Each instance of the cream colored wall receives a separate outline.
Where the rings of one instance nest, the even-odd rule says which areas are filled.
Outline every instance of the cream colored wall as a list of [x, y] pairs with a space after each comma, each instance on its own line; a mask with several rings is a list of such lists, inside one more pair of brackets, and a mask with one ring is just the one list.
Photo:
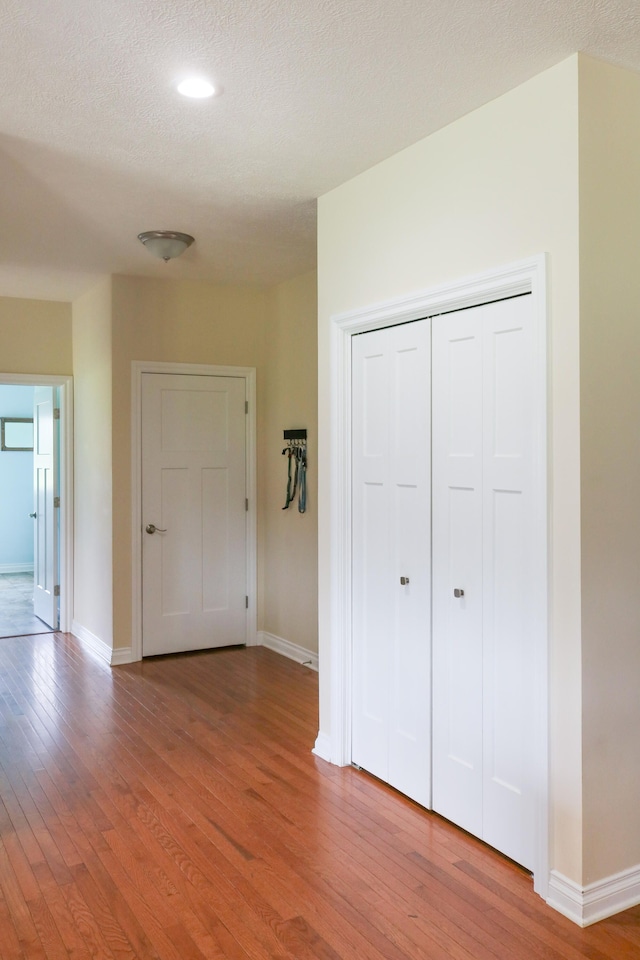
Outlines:
[[113, 636], [112, 595], [112, 378], [111, 279], [106, 278], [73, 303], [74, 445], [74, 601], [73, 620], [111, 647]]
[[[271, 316], [267, 341], [265, 383], [265, 482], [263, 492], [264, 527], [264, 630], [313, 652], [317, 651], [317, 293], [316, 275], [314, 271], [277, 286], [270, 291]], [[307, 510], [303, 515], [298, 512], [297, 500], [284, 510], [286, 483], [286, 459], [283, 455], [283, 429], [306, 428], [308, 432], [308, 487]]]
[[640, 511], [638, 497], [640, 487], [640, 272], [638, 265], [640, 210], [640, 76], [587, 58], [580, 58], [580, 144], [581, 365], [583, 709], [584, 777], [584, 883], [589, 883], [640, 863], [640, 751], [638, 744], [640, 705]]
[[[131, 643], [131, 361], [136, 360], [246, 366], [257, 368], [258, 491], [264, 487], [264, 441], [265, 339], [267, 335], [270, 306], [265, 292], [257, 289], [216, 286], [201, 282], [157, 280], [124, 276], [113, 276], [113, 489], [114, 647], [128, 647]], [[262, 512], [259, 508], [258, 513], [258, 629], [262, 628], [263, 591], [262, 586], [264, 534]]]
[[72, 368], [72, 322], [71, 307], [70, 303], [10, 298], [0, 298], [0, 373], [27, 374], [70, 375]]
[[[327, 664], [331, 648], [329, 571], [331, 546], [328, 527], [331, 505], [329, 331], [334, 314], [425, 289], [542, 252], [550, 254], [550, 478], [551, 608], [552, 866], [580, 883], [582, 873], [580, 494], [580, 454], [578, 210], [578, 60], [575, 56], [370, 170], [319, 200], [319, 593], [321, 662]], [[328, 670], [321, 672], [321, 733], [330, 734], [331, 699]]]

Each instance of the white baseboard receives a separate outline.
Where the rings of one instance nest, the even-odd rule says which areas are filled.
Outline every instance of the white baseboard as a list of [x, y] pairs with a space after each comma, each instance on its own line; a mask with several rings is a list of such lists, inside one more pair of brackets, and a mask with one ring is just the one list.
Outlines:
[[71, 632], [83, 645], [88, 650], [110, 665], [111, 659], [112, 649], [110, 645], [106, 643], [77, 621], [73, 619], [71, 627]]
[[125, 648], [113, 648], [90, 631], [85, 627], [74, 620], [72, 623], [71, 632], [82, 643], [84, 647], [110, 666], [132, 662], [132, 652], [131, 647]]
[[551, 871], [547, 901], [549, 905], [581, 927], [585, 927], [622, 911], [640, 904], [640, 864], [632, 868], [586, 886], [582, 887], [556, 871]]
[[331, 740], [328, 735], [320, 731], [316, 739], [315, 744], [312, 750], [313, 754], [330, 763], [331, 763]]
[[318, 672], [318, 655], [296, 644], [265, 631], [258, 631], [258, 644], [265, 646], [274, 651], [288, 658], [305, 665]]
[[25, 573], [33, 573], [34, 567], [33, 562], [27, 563], [16, 563], [0, 564], [0, 574]]
[[113, 648], [111, 652], [111, 658], [110, 662], [112, 666], [126, 664], [134, 662], [133, 652], [131, 647], [124, 648]]

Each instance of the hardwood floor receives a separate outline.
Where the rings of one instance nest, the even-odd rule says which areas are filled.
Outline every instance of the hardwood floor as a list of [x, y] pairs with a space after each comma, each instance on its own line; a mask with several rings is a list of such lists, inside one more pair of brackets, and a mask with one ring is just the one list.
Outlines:
[[582, 931], [546, 906], [534, 893], [524, 871], [359, 771], [332, 767], [310, 754], [317, 730], [317, 675], [263, 648], [226, 650], [154, 660], [110, 669], [91, 657], [67, 634], [0, 639], [0, 959], [147, 960], [408, 960], [420, 958], [571, 960], [629, 960], [640, 957], [640, 907]]

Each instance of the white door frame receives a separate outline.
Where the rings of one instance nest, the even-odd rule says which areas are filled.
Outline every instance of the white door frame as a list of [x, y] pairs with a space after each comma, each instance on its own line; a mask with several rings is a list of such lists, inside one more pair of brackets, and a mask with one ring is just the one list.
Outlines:
[[246, 627], [246, 645], [257, 645], [257, 492], [256, 467], [256, 368], [145, 361], [132, 361], [132, 453], [131, 457], [132, 473], [132, 635], [131, 661], [142, 660], [142, 401], [142, 374], [148, 373], [229, 377], [243, 378], [245, 382], [245, 395], [248, 405], [246, 440], [247, 486], [248, 495], [247, 528], [247, 587], [248, 603]]
[[331, 639], [327, 666], [330, 695], [330, 734], [320, 730], [313, 752], [338, 765], [351, 764], [352, 647], [351, 604], [352, 587], [351, 446], [351, 337], [358, 333], [531, 292], [533, 303], [535, 351], [535, 493], [537, 542], [535, 546], [536, 581], [529, 586], [535, 595], [537, 609], [534, 689], [536, 745], [532, 759], [538, 791], [534, 867], [534, 889], [546, 900], [549, 871], [548, 722], [548, 569], [547, 444], [547, 275], [546, 255], [542, 254], [498, 269], [450, 283], [424, 292], [337, 315], [331, 317], [330, 380], [330, 506], [329, 527], [332, 559], [329, 582], [329, 614], [328, 629]]
[[69, 376], [56, 376], [40, 374], [8, 374], [0, 373], [0, 385], [49, 386], [59, 388], [60, 410], [59, 432], [60, 510], [59, 566], [58, 577], [60, 584], [60, 620], [57, 632], [70, 632], [73, 618], [73, 379]]

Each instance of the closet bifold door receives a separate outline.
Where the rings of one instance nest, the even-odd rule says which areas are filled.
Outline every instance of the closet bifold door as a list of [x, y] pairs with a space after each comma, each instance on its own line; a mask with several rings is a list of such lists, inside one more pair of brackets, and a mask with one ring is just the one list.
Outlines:
[[532, 866], [535, 831], [532, 776], [534, 643], [531, 632], [535, 618], [532, 604], [533, 510], [533, 366], [531, 297], [526, 295], [433, 318], [433, 809], [528, 868]]
[[433, 381], [432, 436], [433, 506], [433, 809], [474, 835], [482, 837], [482, 377], [482, 328], [479, 308], [437, 317], [432, 319]]
[[430, 320], [421, 320], [352, 337], [352, 370], [353, 670], [352, 761], [426, 807], [430, 805], [431, 732], [430, 621], [431, 583], [430, 556]]

